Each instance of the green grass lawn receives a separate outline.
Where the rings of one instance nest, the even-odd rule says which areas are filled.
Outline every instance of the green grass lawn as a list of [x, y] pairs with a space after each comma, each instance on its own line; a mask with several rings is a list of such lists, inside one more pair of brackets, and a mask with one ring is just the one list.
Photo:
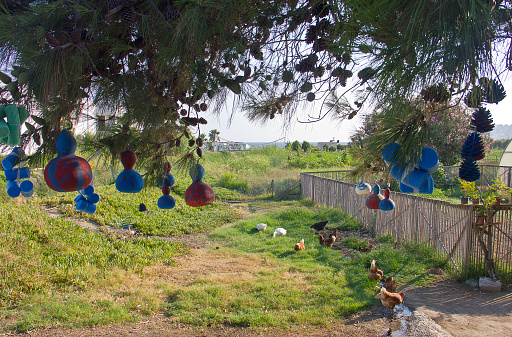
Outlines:
[[[437, 257], [428, 248], [417, 245], [394, 246], [391, 237], [383, 237], [378, 248], [364, 254], [354, 251], [354, 259], [348, 259], [335, 250], [320, 245], [310, 225], [321, 220], [330, 219], [329, 227], [347, 231], [360, 226], [339, 210], [310, 206], [307, 201], [296, 201], [292, 206], [288, 201], [287, 210], [273, 212], [237, 222], [234, 226], [224, 227], [214, 231], [211, 236], [213, 240], [229, 250], [257, 257], [271, 264], [271, 268], [263, 268], [251, 278], [225, 280], [203, 279], [186, 287], [171, 290], [175, 299], [168, 307], [168, 314], [182, 322], [201, 325], [225, 323], [244, 326], [285, 326], [299, 324], [323, 324], [350, 315], [375, 303], [377, 281], [368, 280], [368, 266], [373, 258], [377, 260], [379, 268], [383, 270], [386, 276], [393, 275], [400, 285], [408, 284], [427, 285], [434, 277], [427, 272], [428, 268], [445, 266], [445, 262]], [[272, 237], [273, 231], [280, 226], [288, 230], [287, 236]], [[306, 249], [302, 251], [293, 251], [293, 245], [304, 237]], [[261, 222], [268, 223], [267, 231], [258, 232], [255, 225]]]
[[[98, 187], [96, 191], [101, 198], [97, 205], [97, 211], [92, 216], [75, 210], [74, 198], [79, 193], [66, 193], [42, 198], [39, 202], [54, 206], [59, 206], [62, 212], [70, 216], [81, 217], [94, 220], [101, 224], [119, 227], [122, 220], [132, 216], [133, 228], [144, 234], [153, 235], [179, 235], [209, 231], [224, 224], [239, 218], [239, 213], [227, 204], [219, 201], [207, 206], [196, 208], [188, 206], [180, 194], [170, 193], [176, 199], [176, 205], [173, 209], [167, 210], [159, 209], [156, 204], [158, 198], [162, 196], [161, 189], [156, 187], [147, 187], [142, 192], [134, 194], [130, 193], [119, 193], [113, 185]], [[140, 202], [145, 204], [149, 212], [138, 212]]]

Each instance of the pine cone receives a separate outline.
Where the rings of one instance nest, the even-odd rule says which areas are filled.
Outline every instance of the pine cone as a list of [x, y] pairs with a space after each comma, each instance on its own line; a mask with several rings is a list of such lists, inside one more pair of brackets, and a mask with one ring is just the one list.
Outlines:
[[120, 10], [121, 18], [122, 16], [122, 21], [128, 26], [132, 26], [135, 21], [135, 12], [133, 8], [131, 7], [124, 7]]
[[49, 33], [46, 33], [45, 35], [46, 39], [51, 46], [56, 47], [62, 45], [60, 41], [53, 35]]

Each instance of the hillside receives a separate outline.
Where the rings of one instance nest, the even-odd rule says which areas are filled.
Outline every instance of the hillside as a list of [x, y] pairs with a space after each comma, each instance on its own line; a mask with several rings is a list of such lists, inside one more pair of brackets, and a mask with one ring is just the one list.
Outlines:
[[493, 131], [492, 130], [490, 136], [494, 139], [511, 139], [512, 137], [512, 123], [511, 125], [505, 124], [500, 124], [496, 125]]

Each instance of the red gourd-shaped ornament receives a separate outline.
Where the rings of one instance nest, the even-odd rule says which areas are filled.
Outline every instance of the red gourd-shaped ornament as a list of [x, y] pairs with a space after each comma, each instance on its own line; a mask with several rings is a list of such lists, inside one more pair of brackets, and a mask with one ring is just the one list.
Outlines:
[[157, 206], [162, 209], [172, 209], [175, 205], [175, 199], [169, 195], [171, 187], [174, 183], [174, 177], [170, 174], [171, 164], [168, 162], [166, 162], [165, 167], [165, 176], [163, 181], [162, 190], [163, 195], [158, 199]]
[[59, 134], [56, 140], [56, 149], [59, 155], [49, 162], [45, 168], [44, 173], [44, 179], [47, 185], [52, 189], [59, 192], [68, 192], [81, 190], [89, 186], [92, 180], [92, 172], [89, 163], [84, 159], [75, 155], [77, 144], [76, 140], [69, 130], [62, 130]]
[[371, 209], [379, 209], [379, 202], [385, 198], [380, 194], [380, 185], [376, 184], [373, 189], [373, 194], [372, 194], [367, 198], [366, 202], [366, 206]]
[[125, 169], [120, 173], [116, 179], [116, 187], [118, 191], [125, 193], [138, 193], [143, 189], [144, 185], [144, 181], [141, 175], [133, 169], [137, 159], [136, 154], [130, 150], [125, 150], [121, 155], [121, 161]]
[[387, 187], [384, 192], [384, 199], [380, 201], [379, 206], [380, 209], [384, 211], [390, 211], [394, 209], [395, 208], [395, 204], [393, 200], [389, 199], [390, 195], [390, 191]]
[[211, 187], [207, 184], [202, 181], [205, 173], [204, 168], [199, 164], [195, 164], [189, 171], [191, 177], [193, 182], [187, 189], [185, 195], [185, 200], [188, 205], [192, 207], [199, 207], [207, 205], [213, 203], [215, 199], [215, 195]]

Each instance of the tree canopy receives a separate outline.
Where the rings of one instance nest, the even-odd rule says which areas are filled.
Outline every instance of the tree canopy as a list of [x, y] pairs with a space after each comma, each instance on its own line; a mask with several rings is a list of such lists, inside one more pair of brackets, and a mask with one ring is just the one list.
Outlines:
[[[103, 148], [116, 159], [127, 147], [135, 150], [149, 171], [162, 167], [164, 159], [184, 138], [188, 138], [189, 151], [184, 160], [201, 154], [192, 134], [199, 135], [206, 120], [205, 113], [219, 111], [229, 92], [237, 95], [239, 105], [251, 121], [263, 122], [281, 115], [285, 124], [294, 117], [298, 104], [318, 100], [326, 103], [318, 116], [309, 116], [310, 123], [329, 115], [336, 119], [352, 118], [370, 105], [382, 114], [406, 116], [411, 108], [407, 102], [420, 94], [425, 104], [461, 102], [471, 107], [499, 102], [505, 95], [500, 77], [512, 68], [511, 9], [509, 1], [477, 0], [458, 1], [416, 0], [273, 0], [9, 0], [1, 0], [0, 5], [0, 66], [11, 71], [0, 74], [0, 104], [21, 103], [29, 108], [34, 123], [23, 136], [23, 145], [33, 142], [40, 145], [33, 159], [43, 161], [53, 155], [56, 137], [62, 128], [73, 126], [90, 105], [114, 112], [118, 125], [111, 134], [95, 138], [94, 146]], [[422, 121], [405, 118], [403, 126], [421, 131]], [[385, 141], [394, 141], [401, 135], [394, 122]], [[411, 144], [406, 155], [413, 157], [418, 153]], [[344, 94], [353, 91], [356, 97], [351, 101]]]

